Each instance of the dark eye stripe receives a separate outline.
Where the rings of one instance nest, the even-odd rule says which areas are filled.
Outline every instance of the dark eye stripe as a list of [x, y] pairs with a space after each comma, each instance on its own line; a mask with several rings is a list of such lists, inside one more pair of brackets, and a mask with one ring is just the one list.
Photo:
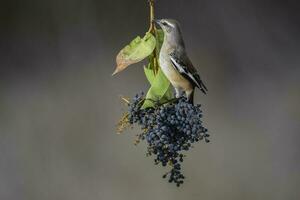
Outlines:
[[163, 25], [165, 25], [169, 26], [169, 24], [165, 22], [162, 22]]
[[170, 23], [166, 21], [164, 21], [161, 23], [165, 26], [173, 28], [174, 26]]

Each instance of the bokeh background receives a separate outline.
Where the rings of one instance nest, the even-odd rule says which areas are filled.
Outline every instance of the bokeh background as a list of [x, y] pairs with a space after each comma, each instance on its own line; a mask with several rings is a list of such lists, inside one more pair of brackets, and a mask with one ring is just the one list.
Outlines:
[[121, 135], [116, 134], [114, 126], [126, 108], [120, 101], [119, 95], [131, 96], [149, 87], [144, 76], [141, 62], [111, 78], [115, 65], [115, 56], [122, 47], [137, 35], [143, 35], [148, 28], [148, 6], [145, 0], [2, 0], [0, 10], [0, 200], [138, 200], [169, 199], [242, 200], [283, 200], [300, 200], [300, 105], [300, 46], [299, 1], [259, 0], [158, 0], [156, 4], [157, 18], [175, 18], [181, 22], [188, 52], [209, 90], [208, 95], [196, 94], [196, 102], [203, 104], [204, 122], [210, 131], [212, 143], [200, 143], [187, 154], [183, 171], [188, 178], [180, 189], [161, 178], [166, 169], [154, 165], [152, 158], [145, 157], [146, 145], [133, 146], [133, 139], [138, 129], [129, 130]]

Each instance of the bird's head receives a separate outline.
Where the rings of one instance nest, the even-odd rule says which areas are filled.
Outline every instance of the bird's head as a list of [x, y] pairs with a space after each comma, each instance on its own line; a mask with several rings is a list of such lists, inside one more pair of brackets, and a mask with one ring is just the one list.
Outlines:
[[173, 19], [157, 19], [153, 21], [160, 26], [164, 33], [166, 39], [170, 41], [178, 42], [183, 44], [182, 36], [180, 28], [180, 26], [179, 22]]
[[180, 26], [178, 22], [176, 20], [172, 19], [158, 19], [154, 20], [155, 23], [161, 27], [165, 34], [172, 34], [170, 33], [175, 32], [179, 30], [180, 30]]

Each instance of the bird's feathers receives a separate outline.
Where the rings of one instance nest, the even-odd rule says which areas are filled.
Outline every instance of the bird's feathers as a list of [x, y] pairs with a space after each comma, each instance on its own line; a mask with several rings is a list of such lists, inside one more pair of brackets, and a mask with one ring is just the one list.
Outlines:
[[197, 87], [206, 95], [207, 89], [196, 70], [190, 60], [184, 52], [185, 51], [180, 52], [176, 51], [173, 51], [170, 55], [170, 59], [174, 68], [183, 76], [191, 82]]

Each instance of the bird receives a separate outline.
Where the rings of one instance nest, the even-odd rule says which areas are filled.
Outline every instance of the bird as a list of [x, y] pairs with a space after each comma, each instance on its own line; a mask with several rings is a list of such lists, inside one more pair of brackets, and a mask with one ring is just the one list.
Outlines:
[[184, 41], [183, 39], [179, 22], [173, 19], [154, 19], [153, 22], [159, 26], [160, 26], [164, 34], [164, 40], [161, 47], [159, 55], [159, 64], [163, 73], [173, 86], [175, 90], [175, 94], [176, 98], [180, 97], [181, 91], [184, 91], [187, 99], [189, 103], [194, 104], [194, 91], [195, 87], [199, 88], [205, 95], [208, 91], [200, 77], [200, 76], [186, 53]]

